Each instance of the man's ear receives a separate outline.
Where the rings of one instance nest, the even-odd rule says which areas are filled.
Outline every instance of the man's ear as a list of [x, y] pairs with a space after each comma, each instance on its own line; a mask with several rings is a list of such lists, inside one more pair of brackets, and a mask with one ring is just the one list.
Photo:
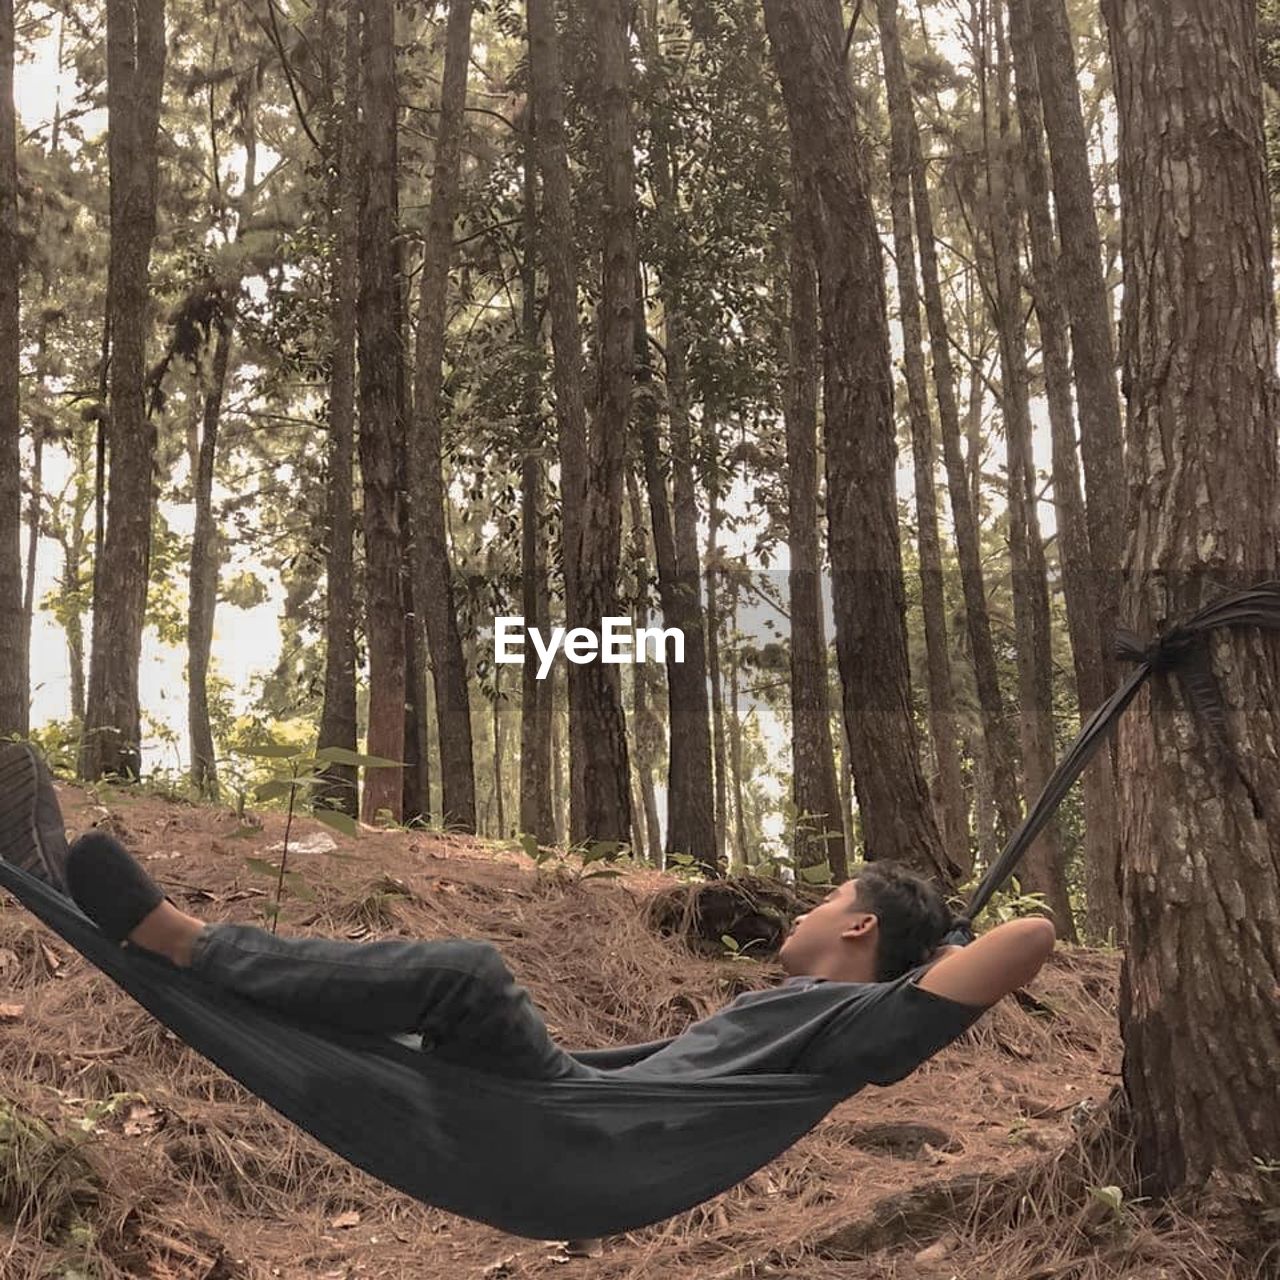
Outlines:
[[873, 913], [861, 913], [852, 919], [850, 923], [841, 933], [841, 938], [851, 940], [866, 939], [873, 935], [878, 926], [878, 917]]

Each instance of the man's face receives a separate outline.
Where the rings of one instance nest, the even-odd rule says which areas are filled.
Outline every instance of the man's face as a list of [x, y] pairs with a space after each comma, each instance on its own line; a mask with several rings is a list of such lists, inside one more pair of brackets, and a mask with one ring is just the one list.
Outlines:
[[850, 943], [864, 942], [874, 948], [876, 919], [874, 915], [858, 911], [856, 907], [856, 880], [850, 879], [833, 889], [821, 903], [798, 918], [780, 950], [779, 957], [787, 973], [793, 976], [813, 974], [828, 967]]

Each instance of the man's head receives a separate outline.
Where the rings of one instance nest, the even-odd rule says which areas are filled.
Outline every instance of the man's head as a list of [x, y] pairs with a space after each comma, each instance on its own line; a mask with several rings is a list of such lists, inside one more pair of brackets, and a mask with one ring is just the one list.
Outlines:
[[894, 863], [869, 863], [853, 878], [836, 887], [822, 903], [799, 918], [779, 953], [785, 970], [792, 976], [816, 976], [838, 981], [890, 981], [926, 961], [947, 933], [953, 917], [934, 885]]

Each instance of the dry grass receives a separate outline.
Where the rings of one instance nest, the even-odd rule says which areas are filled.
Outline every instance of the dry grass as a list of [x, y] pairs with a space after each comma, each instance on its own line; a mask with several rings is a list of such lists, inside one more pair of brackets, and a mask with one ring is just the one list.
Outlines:
[[[0, 1277], [6, 1280], [77, 1274], [99, 1280], [222, 1280], [304, 1276], [332, 1280], [516, 1280], [548, 1276], [601, 1280], [742, 1275], [907, 1280], [1102, 1280], [1103, 1276], [1235, 1277], [1195, 1223], [1128, 1208], [1112, 1222], [1087, 1190], [1106, 1170], [1076, 1168], [1063, 1156], [1117, 1079], [1113, 956], [1065, 949], [1045, 972], [1027, 1008], [1008, 1003], [900, 1087], [865, 1092], [840, 1107], [812, 1134], [738, 1188], [660, 1226], [610, 1241], [602, 1257], [580, 1259], [417, 1205], [336, 1159], [190, 1050], [12, 903], [0, 903], [0, 987], [23, 1006], [19, 1019], [0, 1026], [0, 1095], [46, 1125], [29, 1128], [46, 1161], [75, 1172], [66, 1183], [5, 1192], [0, 1224]], [[523, 856], [461, 840], [400, 832], [339, 841], [339, 857], [290, 857], [315, 892], [314, 901], [286, 897], [280, 929], [340, 936], [462, 936], [495, 940], [562, 1043], [581, 1049], [675, 1034], [740, 993], [778, 980], [771, 965], [699, 953], [654, 931], [650, 910], [656, 892], [688, 912], [698, 901], [655, 872], [584, 882], [562, 868], [537, 873]], [[273, 815], [246, 838], [233, 814], [140, 799], [112, 801], [112, 815], [173, 897], [207, 918], [260, 921], [264, 882], [245, 868], [282, 834]], [[62, 793], [72, 827], [89, 810], [80, 791]], [[113, 1097], [117, 1105], [85, 1134], [76, 1122]]]

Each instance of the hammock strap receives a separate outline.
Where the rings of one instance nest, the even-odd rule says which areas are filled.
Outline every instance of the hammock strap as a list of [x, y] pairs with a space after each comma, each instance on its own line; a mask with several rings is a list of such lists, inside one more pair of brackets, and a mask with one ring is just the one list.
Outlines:
[[1056, 811], [1069, 789], [1096, 753], [1147, 679], [1154, 674], [1176, 674], [1195, 716], [1207, 732], [1210, 743], [1252, 793], [1252, 788], [1239, 766], [1228, 737], [1225, 703], [1210, 664], [1207, 633], [1220, 628], [1258, 627], [1280, 631], [1280, 581], [1269, 581], [1251, 588], [1227, 594], [1145, 644], [1133, 632], [1122, 629], [1117, 632], [1116, 653], [1123, 660], [1137, 664], [1132, 674], [1092, 713], [1046, 783], [1043, 790], [973, 892], [964, 915], [954, 923], [963, 932], [1011, 876], [1023, 855]]

